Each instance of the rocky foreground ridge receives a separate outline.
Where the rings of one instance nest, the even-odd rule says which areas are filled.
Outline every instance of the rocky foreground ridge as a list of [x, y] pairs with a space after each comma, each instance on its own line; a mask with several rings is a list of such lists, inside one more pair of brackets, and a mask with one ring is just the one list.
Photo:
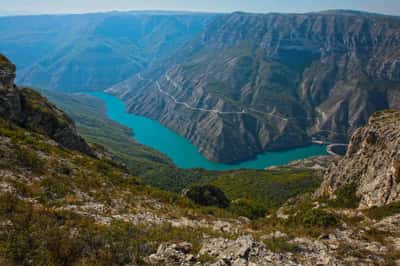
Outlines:
[[357, 189], [356, 193], [360, 198], [360, 208], [369, 208], [375, 206], [382, 206], [400, 200], [400, 111], [390, 110], [379, 112], [373, 115], [366, 126], [357, 130], [353, 135], [350, 142], [346, 156], [337, 163], [332, 164], [319, 191], [319, 195], [332, 195], [339, 188], [346, 185], [354, 184]]
[[200, 149], [201, 153], [211, 160], [229, 163], [248, 159], [264, 151], [295, 147], [310, 143], [312, 138], [342, 143], [347, 142], [354, 131], [367, 122], [370, 115], [379, 110], [390, 108], [400, 109], [400, 63], [399, 59], [400, 35], [400, 20], [396, 17], [345, 11], [326, 12], [305, 14], [256, 14], [236, 13], [219, 17], [200, 34], [172, 56], [170, 60], [112, 87], [109, 91], [125, 101], [130, 112], [156, 119], [188, 139]]

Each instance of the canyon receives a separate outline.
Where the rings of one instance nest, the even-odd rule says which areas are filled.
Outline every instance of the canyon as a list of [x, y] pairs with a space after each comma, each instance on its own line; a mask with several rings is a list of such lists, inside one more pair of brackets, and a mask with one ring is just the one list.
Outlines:
[[365, 125], [374, 112], [389, 108], [400, 109], [399, 18], [392, 16], [342, 10], [301, 14], [254, 14], [239, 12], [228, 14], [211, 14], [179, 12], [114, 12], [77, 15], [0, 17], [0, 49], [18, 65], [17, 83], [63, 92], [106, 91], [124, 100], [130, 113], [157, 120], [195, 145], [203, 156], [214, 162], [231, 164], [251, 159], [267, 151], [278, 151], [308, 146], [314, 141], [333, 143], [347, 143], [352, 133], [359, 127]]
[[348, 11], [330, 11], [310, 14], [256, 14], [236, 13], [218, 17], [193, 39], [164, 61], [106, 90], [126, 101], [129, 112], [155, 119], [190, 140], [206, 158], [218, 162], [230, 163], [243, 161], [266, 151], [286, 149], [308, 145], [314, 140], [345, 143], [356, 129], [366, 123], [369, 116], [376, 111], [389, 108], [400, 109], [399, 73], [400, 20], [395, 17]]

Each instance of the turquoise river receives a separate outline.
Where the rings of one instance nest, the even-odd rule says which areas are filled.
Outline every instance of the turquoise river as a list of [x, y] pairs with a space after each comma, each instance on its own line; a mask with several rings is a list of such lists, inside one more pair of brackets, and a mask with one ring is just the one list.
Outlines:
[[200, 154], [197, 148], [186, 139], [154, 120], [148, 118], [127, 113], [124, 102], [114, 96], [104, 93], [86, 93], [101, 99], [104, 103], [107, 110], [107, 115], [110, 119], [123, 125], [133, 130], [135, 140], [142, 144], [153, 148], [163, 153], [173, 160], [177, 167], [182, 168], [204, 168], [210, 170], [256, 169], [263, 169], [267, 167], [286, 164], [291, 161], [318, 155], [327, 155], [326, 146], [314, 144], [307, 147], [275, 152], [267, 152], [260, 154], [257, 158], [237, 164], [223, 164], [210, 161]]

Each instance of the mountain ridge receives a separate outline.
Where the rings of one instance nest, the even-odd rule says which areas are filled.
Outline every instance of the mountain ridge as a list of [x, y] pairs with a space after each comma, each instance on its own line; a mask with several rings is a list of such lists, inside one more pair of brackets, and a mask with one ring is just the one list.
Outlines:
[[[331, 14], [318, 13], [300, 14], [258, 14], [236, 13], [218, 17], [202, 32], [165, 62], [153, 68], [112, 87], [107, 91], [120, 97], [127, 103], [129, 111], [155, 119], [187, 138], [209, 159], [221, 162], [236, 162], [251, 158], [265, 150], [285, 149], [309, 144], [313, 138], [341, 143], [347, 141], [354, 130], [365, 123], [370, 115], [377, 110], [388, 108], [400, 108], [397, 72], [400, 68], [396, 54], [400, 45], [400, 19], [386, 16], [350, 14]], [[238, 113], [230, 118], [197, 112], [201, 109]], [[198, 111], [190, 110], [187, 106], [196, 107]]]
[[125, 79], [143, 69], [159, 58], [165, 57], [169, 51], [174, 50], [179, 47], [205, 26], [216, 14], [155, 14], [120, 12], [110, 12], [79, 15], [75, 14], [67, 15], [47, 15], [12, 17], [0, 17], [0, 50], [13, 60], [18, 67], [18, 83], [45, 89], [60, 90], [66, 92], [76, 91], [101, 90]]
[[95, 153], [85, 140], [79, 136], [73, 122], [66, 114], [49, 102], [38, 93], [29, 88], [16, 86], [14, 83], [16, 67], [4, 56], [0, 54], [0, 115], [10, 122], [39, 133], [46, 135], [64, 147], [70, 149], [80, 151], [90, 156], [96, 157]]

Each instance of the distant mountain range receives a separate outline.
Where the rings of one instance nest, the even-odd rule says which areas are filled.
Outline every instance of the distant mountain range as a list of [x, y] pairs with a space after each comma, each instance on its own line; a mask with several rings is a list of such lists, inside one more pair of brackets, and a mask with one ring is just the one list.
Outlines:
[[65, 91], [102, 90], [117, 83], [146, 68], [155, 61], [162, 59], [181, 46], [198, 33], [203, 30], [206, 25], [216, 15], [212, 14], [195, 14], [159, 12], [110, 12], [106, 13], [75, 15], [51, 15], [4, 17], [0, 18], [0, 50], [12, 59], [19, 69], [17, 82], [43, 88]]
[[27, 12], [21, 11], [14, 11], [0, 10], [0, 16], [15, 16], [30, 15], [34, 15], [34, 13]]
[[0, 18], [0, 50], [14, 60], [19, 68], [18, 83], [68, 92], [86, 90], [107, 90], [126, 101], [131, 112], [155, 119], [186, 137], [199, 148], [203, 155], [212, 160], [229, 163], [248, 159], [264, 151], [290, 148], [309, 144], [314, 139], [338, 142], [347, 142], [352, 132], [366, 123], [368, 117], [375, 111], [388, 108], [400, 109], [400, 20], [396, 17], [352, 11], [334, 11], [300, 14], [250, 14], [240, 12], [226, 15], [189, 13], [179, 14], [162, 13], [118, 12], [78, 15], [9, 17]]

